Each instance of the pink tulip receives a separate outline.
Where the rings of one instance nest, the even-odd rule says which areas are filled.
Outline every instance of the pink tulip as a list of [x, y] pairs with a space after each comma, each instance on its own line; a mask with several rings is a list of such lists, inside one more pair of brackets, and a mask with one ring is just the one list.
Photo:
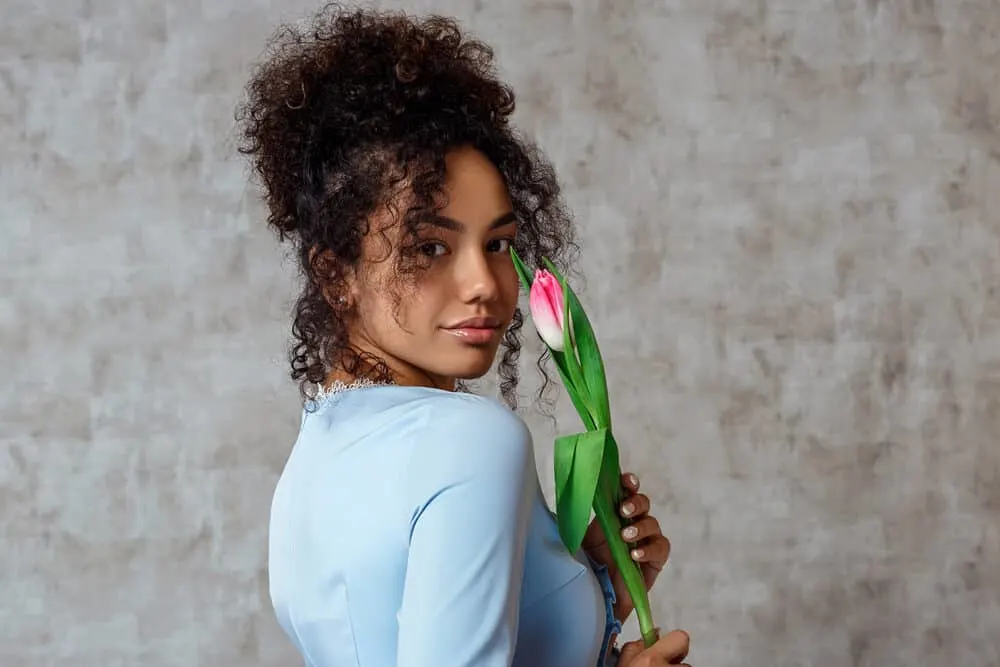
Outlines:
[[564, 299], [561, 285], [554, 275], [546, 270], [540, 269], [536, 271], [529, 295], [529, 305], [533, 323], [540, 337], [550, 348], [556, 351], [562, 351], [564, 347], [563, 325]]

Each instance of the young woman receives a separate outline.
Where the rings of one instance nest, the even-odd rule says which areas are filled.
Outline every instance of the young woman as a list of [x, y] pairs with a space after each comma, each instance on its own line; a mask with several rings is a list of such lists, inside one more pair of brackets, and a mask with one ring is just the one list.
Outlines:
[[[688, 652], [687, 634], [676, 630], [645, 651], [638, 641], [608, 652], [609, 641], [633, 608], [595, 523], [578, 554], [567, 554], [540, 490], [529, 431], [514, 411], [522, 316], [517, 307], [519, 284], [509, 253], [512, 244], [531, 263], [543, 255], [565, 264], [571, 230], [551, 167], [509, 124], [515, 96], [494, 74], [489, 47], [464, 37], [451, 20], [327, 7], [306, 28], [283, 27], [248, 85], [248, 97], [240, 113], [242, 145], [262, 182], [271, 226], [295, 248], [304, 281], [294, 314], [291, 367], [306, 403], [297, 440], [274, 492], [269, 543], [270, 594], [278, 620], [311, 667], [535, 667], [592, 667], [617, 661], [621, 667], [678, 664]], [[626, 474], [628, 535], [651, 586], [670, 549], [634, 477]], [[464, 391], [461, 381], [489, 373], [502, 346], [498, 367], [505, 404]]]

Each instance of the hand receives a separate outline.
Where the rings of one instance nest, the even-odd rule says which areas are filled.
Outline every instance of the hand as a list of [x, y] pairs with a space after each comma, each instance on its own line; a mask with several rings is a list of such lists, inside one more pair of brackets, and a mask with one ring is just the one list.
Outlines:
[[680, 662], [687, 657], [690, 646], [690, 637], [684, 630], [675, 630], [666, 635], [649, 648], [645, 650], [642, 639], [626, 643], [622, 649], [618, 663], [618, 667], [660, 667], [670, 665], [682, 665], [686, 667], [691, 667], [686, 663]]
[[[663, 534], [657, 520], [649, 514], [650, 502], [646, 494], [639, 494], [639, 480], [634, 474], [626, 473], [622, 475], [622, 485], [626, 492], [626, 496], [618, 512], [625, 518], [622, 538], [629, 544], [632, 557], [640, 565], [647, 591], [652, 588], [660, 572], [669, 560], [670, 542]], [[623, 579], [613, 560], [608, 542], [595, 518], [588, 527], [582, 542], [583, 549], [594, 561], [607, 567], [615, 591], [616, 601], [614, 608], [615, 617], [622, 623], [635, 608]], [[632, 536], [625, 533], [628, 528], [636, 529], [636, 535]]]

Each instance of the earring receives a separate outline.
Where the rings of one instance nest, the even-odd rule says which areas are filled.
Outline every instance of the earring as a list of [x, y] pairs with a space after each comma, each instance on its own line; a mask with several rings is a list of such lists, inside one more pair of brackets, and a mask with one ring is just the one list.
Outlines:
[[340, 305], [344, 305], [348, 302], [347, 301], [346, 297], [342, 296], [341, 296], [337, 298], [337, 303]]

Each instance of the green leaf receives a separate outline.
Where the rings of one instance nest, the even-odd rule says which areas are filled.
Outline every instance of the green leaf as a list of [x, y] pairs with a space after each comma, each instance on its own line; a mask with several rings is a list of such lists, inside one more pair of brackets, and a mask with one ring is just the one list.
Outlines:
[[569, 301], [565, 297], [568, 287], [564, 278], [557, 276], [564, 294], [563, 305], [563, 338], [564, 342], [563, 361], [573, 387], [577, 392], [585, 407], [592, 422], [599, 423], [598, 416], [593, 407], [593, 401], [587, 386], [583, 371], [576, 353], [576, 346], [573, 337], [573, 328], [571, 324], [569, 308]]
[[[580, 547], [590, 521], [591, 513], [600, 478], [608, 432], [603, 429], [561, 437], [556, 440], [556, 490], [557, 522], [562, 541], [571, 554], [575, 554]], [[566, 476], [567, 460], [570, 460], [568, 480]]]
[[[577, 349], [580, 359], [580, 364], [596, 418], [597, 423], [606, 428], [611, 428], [610, 406], [604, 365], [597, 341], [590, 326], [587, 318], [576, 296], [570, 291], [568, 300], [569, 308], [576, 331]], [[575, 322], [581, 322], [580, 326], [576, 326]]]
[[606, 442], [601, 474], [600, 488], [608, 493], [608, 497], [611, 501], [613, 506], [617, 507], [624, 500], [625, 492], [621, 479], [622, 473], [620, 465], [618, 446], [613, 435], [609, 430]]
[[597, 427], [584, 400], [573, 387], [573, 382], [569, 375], [566, 365], [565, 354], [562, 352], [556, 351], [549, 348], [549, 352], [552, 357], [566, 390], [584, 425], [587, 430], [592, 430]]
[[570, 488], [571, 474], [579, 433], [556, 438], [554, 449], [554, 467], [555, 481], [556, 519], [561, 539], [566, 543], [572, 521], [570, 517], [571, 509], [572, 492]]
[[568, 497], [568, 490], [576, 447], [579, 433], [556, 438], [554, 448], [554, 461], [555, 491], [557, 512], [556, 517], [560, 514], [559, 509]]
[[533, 283], [533, 275], [528, 270], [512, 245], [510, 249], [510, 253], [521, 283], [524, 287], [526, 291], [530, 294], [530, 289]]
[[568, 333], [570, 328], [574, 345], [571, 349], [567, 344], [566, 350], [574, 349], [579, 356], [577, 363], [583, 383], [586, 387], [586, 395], [596, 423], [605, 428], [611, 429], [611, 418], [605, 369], [599, 347], [591, 324], [577, 296], [555, 266], [546, 258], [542, 258], [545, 264], [562, 285], [567, 314], [563, 321], [573, 325], [565, 327]]

